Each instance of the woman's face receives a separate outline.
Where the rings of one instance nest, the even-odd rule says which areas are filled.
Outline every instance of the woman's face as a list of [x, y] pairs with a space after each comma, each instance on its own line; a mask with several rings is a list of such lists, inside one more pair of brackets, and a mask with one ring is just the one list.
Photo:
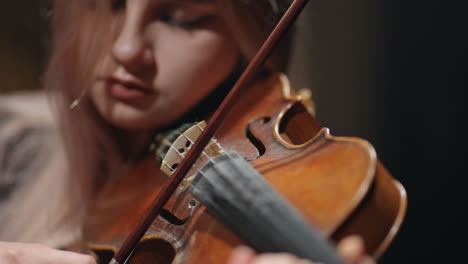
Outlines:
[[162, 126], [178, 118], [213, 90], [231, 74], [239, 58], [239, 50], [230, 35], [216, 4], [209, 0], [107, 0], [112, 2], [111, 19], [123, 19], [121, 29], [109, 49], [109, 55], [97, 63], [94, 82], [90, 90], [90, 97], [103, 118], [118, 127], [135, 131], [151, 129]]

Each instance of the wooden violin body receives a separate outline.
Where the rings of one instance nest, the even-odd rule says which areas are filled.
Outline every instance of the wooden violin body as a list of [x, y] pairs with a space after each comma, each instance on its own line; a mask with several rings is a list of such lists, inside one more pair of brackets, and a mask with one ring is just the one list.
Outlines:
[[[349, 234], [359, 234], [365, 239], [367, 252], [376, 257], [381, 255], [393, 239], [401, 224], [406, 210], [406, 195], [403, 188], [379, 162], [373, 148], [367, 141], [358, 138], [332, 137], [308, 112], [298, 98], [294, 97], [284, 76], [274, 75], [257, 83], [245, 94], [216, 135], [217, 139], [225, 149], [235, 150], [247, 159], [280, 194], [299, 210], [308, 221], [332, 239], [337, 240]], [[199, 203], [186, 188], [181, 188], [171, 198], [164, 211], [154, 222], [133, 253], [128, 263], [225, 263], [232, 249], [243, 241], [210, 214], [206, 207]], [[109, 261], [137, 222], [139, 217], [162, 187], [168, 176], [160, 174], [155, 161], [151, 158], [144, 161], [131, 173], [108, 184], [103, 190], [91, 211], [85, 230], [85, 239], [104, 264]]]

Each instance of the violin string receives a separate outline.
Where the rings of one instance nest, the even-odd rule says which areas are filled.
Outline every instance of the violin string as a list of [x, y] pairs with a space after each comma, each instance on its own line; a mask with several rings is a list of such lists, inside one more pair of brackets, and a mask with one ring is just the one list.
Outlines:
[[[209, 155], [204, 151], [202, 151], [202, 154], [206, 157], [207, 161], [207, 163], [211, 163], [212, 165], [216, 165], [216, 163], [213, 159], [213, 157]], [[176, 148], [172, 145], [171, 144], [170, 149], [171, 149], [177, 153], [183, 160], [186, 156], [182, 153]], [[206, 174], [199, 168], [194, 164], [193, 167], [199, 174], [205, 177], [206, 177]], [[220, 149], [224, 151], [224, 149], [216, 140], [212, 139], [210, 141], [217, 145]], [[194, 142], [191, 138], [184, 134], [182, 134], [186, 139], [188, 141], [189, 141], [193, 146]], [[164, 163], [168, 168], [169, 166], [172, 172], [176, 171], [170, 165], [164, 162]], [[228, 156], [228, 157], [232, 158], [232, 156], [229, 152], [225, 152]], [[201, 127], [197, 124], [198, 128], [203, 131], [203, 128]], [[235, 184], [232, 182], [228, 183], [231, 184]]]
[[[225, 149], [221, 146], [219, 142], [213, 138], [211, 138], [210, 141], [216, 145], [219, 149], [225, 153], [226, 153], [229, 158], [233, 158], [233, 157], [230, 153], [225, 151]], [[202, 133], [204, 130], [204, 128], [199, 125], [199, 123], [195, 123], [195, 125]], [[215, 162], [211, 160], [211, 157], [210, 160], [213, 165], [214, 163], [215, 165]], [[189, 139], [191, 141], [192, 145], [194, 143]]]
[[[176, 152], [182, 159], [186, 157], [186, 156], [175, 148], [176, 147], [171, 146], [170, 148]], [[203, 173], [200, 168], [196, 168], [198, 167], [195, 164], [191, 166], [197, 170], [197, 172], [198, 172], [203, 175]], [[209, 161], [214, 164], [216, 164], [210, 159], [212, 158], [203, 151], [202, 153], [204, 153]], [[174, 171], [176, 170], [171, 167], [173, 170]], [[166, 165], [167, 165], [171, 166], [170, 165], [166, 163]]]
[[[192, 148], [188, 156], [192, 164], [209, 141], [211, 137], [222, 124], [227, 115], [233, 108], [234, 104], [243, 92], [247, 89], [247, 85], [252, 81], [272, 50], [300, 12], [307, 2], [306, 0], [295, 0], [293, 3], [267, 40], [262, 46], [259, 51], [250, 62], [249, 65], [221, 104], [217, 111], [213, 114], [207, 130], [203, 134], [195, 146], [197, 148]], [[152, 223], [167, 202], [177, 189], [186, 173], [192, 166], [186, 158], [179, 168], [180, 175], [177, 171], [174, 176], [173, 180], [167, 182], [167, 189], [160, 192], [160, 194], [153, 199], [151, 210], [147, 210], [143, 217], [133, 229], [130, 236], [125, 240], [123, 245], [117, 252], [111, 262], [124, 263], [128, 258]]]
[[[231, 154], [230, 153], [225, 151], [225, 150], [215, 139], [211, 138], [210, 141], [211, 142], [217, 146], [220, 150], [227, 154], [228, 157], [233, 158]], [[211, 159], [214, 158], [205, 153], [205, 151], [202, 151], [202, 153], [208, 160], [208, 161], [214, 165], [216, 165], [216, 163]], [[195, 125], [202, 133], [204, 130], [204, 128], [199, 125], [199, 123], [195, 123]], [[183, 135], [193, 146], [194, 142], [191, 138], [190, 138], [184, 134]], [[200, 170], [198, 171], [203, 175]]]
[[[173, 150], [180, 158], [184, 159], [186, 156], [184, 153], [180, 152], [177, 148], [172, 145], [174, 144], [167, 144], [171, 150]], [[213, 138], [209, 140], [214, 144], [228, 156], [228, 157], [233, 158], [232, 156], [229, 152], [225, 152], [224, 148], [214, 139]], [[204, 151], [201, 152], [206, 159], [207, 163], [212, 163], [210, 164], [216, 165], [216, 163], [213, 159], [213, 157], [208, 154]], [[164, 160], [163, 159], [162, 164], [165, 166], [173, 173], [177, 170], [174, 168]], [[192, 139], [182, 132], [181, 134], [192, 146], [195, 142]], [[198, 173], [203, 176], [207, 175], [199, 168], [194, 164], [192, 166], [197, 172]], [[203, 132], [205, 128], [201, 127], [198, 123], [196, 123], [196, 127], [201, 131]], [[169, 143], [169, 141], [168, 141], [164, 143]], [[232, 182], [228, 184], [234, 184]]]
[[[224, 186], [232, 186], [230, 187], [236, 186], [238, 186], [233, 189], [241, 190], [243, 186], [239, 186], [239, 184], [243, 184], [241, 182], [233, 180], [235, 179], [231, 177], [222, 177], [224, 181]], [[222, 147], [218, 141], [212, 138], [209, 140], [214, 144], [228, 156], [226, 157], [232, 158], [230, 159], [235, 159], [231, 153], [232, 152], [226, 152], [224, 148]], [[253, 219], [254, 215], [255, 214], [248, 214], [244, 215], [246, 223], [254, 223], [256, 219]], [[251, 200], [249, 198], [245, 196], [246, 194], [241, 191], [236, 193], [242, 197], [238, 197], [242, 200], [247, 201]], [[201, 127], [197, 122], [196, 124], [197, 128], [201, 131], [203, 132], [205, 128]], [[217, 165], [216, 164], [212, 159], [210, 156], [209, 160], [213, 165]], [[204, 174], [200, 169], [199, 171], [206, 179], [206, 174]], [[186, 137], [189, 141], [193, 144], [192, 140]]]
[[[187, 139], [185, 140], [188, 140], [191, 144], [192, 146], [194, 143], [194, 141], [189, 138], [189, 137], [184, 134], [183, 136]], [[204, 151], [202, 151], [202, 154], [208, 159], [212, 158]]]
[[[241, 190], [243, 187], [238, 185], [243, 183], [241, 181], [239, 182], [234, 180], [234, 178], [230, 177], [222, 177], [224, 182], [224, 186], [237, 186], [233, 189]], [[230, 158], [234, 159], [233, 155], [229, 152], [225, 152], [224, 148], [213, 138], [209, 140], [214, 144], [220, 149]], [[243, 221], [246, 223], [253, 223], [257, 220], [254, 218], [255, 214], [248, 214], [244, 215], [245, 219]], [[213, 185], [212, 181], [208, 179], [206, 173], [202, 171], [202, 169], [197, 167], [195, 162], [195, 164], [191, 166], [202, 176], [209, 180]], [[216, 166], [216, 162], [213, 159], [213, 157], [209, 155], [204, 151], [201, 152], [207, 159], [207, 163], [211, 163]], [[170, 144], [170, 149], [172, 149], [177, 155], [183, 159], [187, 156], [178, 150], [177, 148]], [[236, 193], [241, 196], [241, 200], [245, 201], [249, 201], [249, 197], [245, 196], [247, 195], [241, 191]], [[184, 134], [182, 134], [188, 142], [190, 142], [193, 146], [194, 142], [191, 138]], [[169, 168], [174, 173], [175, 169], [164, 161], [163, 164]], [[201, 131], [205, 130], [197, 124], [196, 125]], [[238, 211], [240, 209], [237, 207]]]
[[[212, 138], [209, 140], [212, 142], [228, 156], [226, 157], [232, 158], [230, 159], [235, 159], [235, 158], [232, 153], [228, 151], [226, 152], [225, 150], [218, 141]], [[228, 182], [225, 182], [225, 186], [235, 186], [239, 184], [241, 182], [236, 181], [231, 177], [223, 177], [224, 181]], [[252, 219], [253, 215], [247, 214], [246, 217], [247, 222], [251, 222], [249, 223], [255, 222], [255, 219]], [[245, 197], [243, 192], [238, 192], [238, 195], [241, 195], [244, 200], [249, 200], [248, 197]], [[201, 127], [197, 122], [196, 125], [199, 130], [203, 132], [205, 128]], [[214, 165], [216, 165], [216, 164], [210, 157], [209, 161]], [[237, 189], [242, 189], [242, 187], [238, 185]], [[205, 174], [203, 174], [204, 173], [200, 171], [201, 175], [205, 176]], [[193, 143], [189, 138], [188, 141], [189, 139], [193, 145]]]
[[[242, 187], [237, 185], [241, 183], [236, 181], [231, 177], [223, 177], [223, 178], [225, 182], [225, 186], [237, 186], [237, 189], [242, 189]], [[216, 145], [220, 149], [230, 158], [233, 159], [233, 155], [229, 152], [225, 152], [224, 148], [217, 141], [212, 138], [209, 140]], [[255, 214], [246, 214], [244, 215], [246, 223], [252, 223], [257, 222], [255, 221], [257, 220], [252, 218], [255, 217]], [[244, 192], [238, 192], [237, 194], [242, 196], [243, 197], [238, 197], [245, 201], [249, 201], [249, 197], [246, 197]], [[197, 128], [201, 131], [203, 132], [205, 128], [201, 127], [197, 122], [196, 124]], [[208, 159], [213, 165], [217, 165], [216, 164], [212, 159], [210, 156]], [[184, 134], [184, 137], [193, 144], [194, 142], [188, 137]], [[206, 175], [199, 169], [197, 169], [198, 171], [201, 175], [206, 177]], [[205, 151], [201, 152], [206, 155]], [[259, 208], [256, 206], [254, 206], [254, 208]], [[292, 241], [288, 243], [292, 244]]]
[[173, 174], [175, 172], [175, 168], [174, 170], [171, 165], [167, 164], [167, 163], [164, 159], [162, 162], [163, 166], [164, 165], [170, 169]]
[[[213, 143], [219, 148], [223, 151], [225, 151], [223, 147], [218, 143], [220, 142], [218, 142], [212, 138], [209, 140]], [[204, 128], [199, 125], [199, 123], [196, 123], [196, 127], [202, 132], [204, 131]]]
[[[228, 152], [225, 151], [225, 150], [220, 144], [218, 141], [212, 138], [209, 140], [214, 144], [221, 150], [225, 153], [227, 153], [228, 158], [229, 157], [232, 158], [232, 155]], [[197, 128], [202, 132], [204, 131], [204, 128], [199, 125], [199, 123], [196, 123]], [[211, 163], [215, 164], [214, 162]]]
[[[172, 173], [174, 173], [176, 169], [175, 169], [165, 161], [163, 161], [162, 164], [166, 166], [171, 172]], [[196, 171], [199, 173], [204, 176], [206, 176], [199, 168], [195, 167], [195, 165], [192, 166], [196, 169]], [[183, 157], [184, 157], [186, 156], [181, 153], [179, 153], [176, 149], [171, 146], [171, 148], [177, 152], [177, 153]]]

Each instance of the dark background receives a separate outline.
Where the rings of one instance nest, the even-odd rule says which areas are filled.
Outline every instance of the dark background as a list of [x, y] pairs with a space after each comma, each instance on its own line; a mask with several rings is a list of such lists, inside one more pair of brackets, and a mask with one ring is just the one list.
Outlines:
[[[464, 212], [466, 208], [465, 187], [465, 149], [465, 103], [467, 44], [464, 40], [466, 12], [462, 1], [422, 1], [388, 0], [382, 1], [360, 0], [310, 1], [305, 13], [298, 23], [299, 40], [294, 55], [294, 64], [289, 72], [297, 88], [308, 87], [312, 89], [318, 110], [318, 119], [336, 135], [357, 136], [367, 139], [374, 145], [380, 158], [394, 176], [406, 187], [409, 198], [409, 206], [407, 216], [399, 235], [379, 263], [465, 263], [463, 241], [466, 235]], [[36, 89], [40, 88], [40, 77], [46, 57], [44, 47], [46, 26], [42, 1], [20, 1], [5, 1], [0, 13], [0, 92]]]
[[4, 1], [0, 10], [0, 79], [2, 83], [0, 85], [0, 92], [6, 92], [18, 90], [40, 89], [40, 78], [46, 59], [46, 48], [47, 37], [45, 33], [47, 28], [47, 9], [46, 0], [36, 0], [32, 1], [22, 0], [16, 1]]
[[326, 1], [311, 1], [307, 9], [308, 15], [299, 22], [299, 31], [306, 26], [310, 32], [301, 42], [302, 50], [309, 50], [305, 60], [301, 64], [306, 66], [297, 70], [305, 72], [297, 76], [298, 82], [309, 84], [315, 96], [318, 110], [318, 119], [336, 135], [358, 136], [367, 139], [374, 145], [380, 158], [390, 171], [407, 188], [409, 203], [407, 215], [399, 235], [379, 263], [466, 263], [463, 240], [466, 236], [466, 176], [466, 115], [467, 61], [466, 22], [467, 10], [462, 2], [429, 0], [349, 1]]

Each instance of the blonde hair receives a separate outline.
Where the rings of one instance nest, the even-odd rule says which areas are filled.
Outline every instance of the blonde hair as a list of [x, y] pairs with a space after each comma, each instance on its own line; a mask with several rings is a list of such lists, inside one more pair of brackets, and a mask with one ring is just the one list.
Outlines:
[[[93, 74], [95, 62], [105, 54], [101, 48], [106, 45], [96, 41], [104, 41], [100, 36], [107, 36], [108, 26], [100, 22], [106, 19], [100, 10], [105, 10], [101, 1], [79, 0], [68, 1], [56, 0], [54, 3], [52, 21], [52, 53], [45, 76], [45, 86], [49, 95], [52, 109], [58, 122], [58, 130], [60, 134], [48, 148], [48, 153], [43, 154], [51, 156], [39, 172], [18, 189], [9, 200], [1, 215], [2, 230], [0, 236], [2, 240], [40, 243], [55, 247], [71, 246], [81, 240], [81, 229], [88, 206], [99, 185], [105, 181], [105, 176], [113, 174], [114, 170], [109, 164], [117, 166], [123, 162], [115, 138], [118, 133], [101, 119], [90, 101], [85, 96], [78, 107], [72, 112], [69, 107], [75, 99], [82, 95], [84, 87], [89, 87]], [[31, 119], [24, 119], [24, 123], [34, 125]]]
[[[91, 102], [83, 93], [91, 84], [96, 62], [102, 60], [109, 51], [103, 49], [110, 46], [120, 26], [120, 21], [107, 20], [106, 13], [107, 7], [105, 1], [87, 0], [74, 0], [70, 1], [54, 0], [52, 27], [52, 53], [45, 77], [45, 82], [58, 123], [61, 139], [57, 144], [53, 162], [41, 172], [34, 184], [29, 184], [17, 193], [16, 200], [24, 199], [14, 205], [22, 204], [23, 208], [14, 214], [26, 219], [25, 215], [44, 215], [35, 219], [33, 225], [24, 230], [18, 228], [26, 223], [10, 223], [16, 231], [9, 233], [8, 238], [16, 236], [18, 241], [45, 243], [55, 247], [67, 246], [80, 240], [82, 226], [88, 205], [100, 186], [108, 180], [109, 175], [113, 175], [126, 163], [126, 158], [118, 142], [120, 130], [107, 124], [100, 116]], [[239, 45], [246, 59], [251, 58], [273, 27], [274, 22], [268, 22], [268, 13], [259, 4], [261, 0], [255, 0], [248, 4], [241, 0], [217, 0], [223, 9], [232, 32], [239, 40]], [[282, 48], [270, 61], [268, 67], [274, 71], [284, 69], [288, 52]], [[72, 111], [68, 108], [76, 99], [82, 97], [78, 107]], [[253, 2], [257, 8], [249, 9]], [[260, 22], [259, 15], [263, 17]], [[52, 236], [53, 230], [56, 235]]]
[[[268, 36], [272, 31], [284, 13], [290, 5], [291, 0], [239, 0], [235, 1], [231, 0], [216, 0], [224, 13], [227, 22], [243, 54], [247, 60], [252, 59]], [[292, 43], [294, 32], [294, 27], [280, 42], [278, 46], [273, 53], [268, 59], [265, 66], [267, 70], [274, 72], [282, 72], [286, 70], [290, 55], [290, 47]]]
[[[104, 49], [106, 42], [111, 42], [106, 14], [100, 11], [105, 10], [104, 1], [77, 0], [73, 1], [67, 1], [55, 0], [54, 5], [54, 14], [52, 24], [52, 30], [53, 34], [52, 47], [53, 52], [45, 76], [45, 85], [48, 91], [58, 121], [64, 153], [67, 163], [67, 172], [62, 176], [70, 179], [65, 187], [70, 190], [69, 199], [62, 202], [68, 206], [72, 207], [78, 219], [77, 225], [82, 227], [87, 208], [98, 189], [106, 180], [108, 175], [113, 175], [123, 160], [117, 141], [118, 131], [103, 121], [90, 100], [84, 94], [91, 85], [95, 68], [95, 63], [104, 57], [106, 53]], [[81, 99], [79, 106], [71, 111], [70, 106], [77, 98]], [[76, 240], [81, 238], [76, 236]]]

